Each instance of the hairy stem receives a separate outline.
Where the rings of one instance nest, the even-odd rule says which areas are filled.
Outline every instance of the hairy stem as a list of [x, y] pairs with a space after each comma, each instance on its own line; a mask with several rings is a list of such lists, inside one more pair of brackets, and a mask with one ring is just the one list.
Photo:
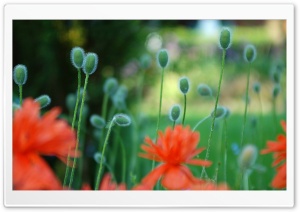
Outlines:
[[101, 155], [100, 165], [97, 176], [95, 185], [95, 189], [93, 190], [98, 190], [99, 188], [101, 177], [101, 173], [103, 165], [103, 160], [105, 152], [105, 151], [108, 141], [109, 136], [114, 123], [114, 120], [112, 120], [109, 126], [104, 143], [104, 144]]
[[[224, 68], [225, 61], [226, 51], [227, 50], [223, 49], [222, 59], [221, 72], [218, 85], [218, 90], [217, 94], [216, 99], [214, 110], [212, 121], [211, 128], [209, 136], [208, 141], [206, 152], [205, 161], [207, 161], [209, 157], [209, 154], [211, 142], [212, 136], [213, 134], [215, 121], [217, 108], [220, 92], [222, 80]], [[202, 169], [201, 178], [202, 178], [205, 172], [205, 168], [203, 165]]]
[[71, 175], [69, 184], [69, 188], [71, 188], [73, 182], [75, 170], [77, 162], [77, 155], [76, 155], [78, 150], [79, 144], [80, 132], [82, 117], [82, 113], [84, 105], [85, 98], [86, 94], [86, 90], [88, 82], [89, 75], [87, 74], [86, 74], [84, 86], [82, 100], [81, 99], [81, 104], [80, 108], [79, 117], [77, 129], [77, 140], [75, 150], [75, 155], [71, 172]]
[[186, 94], [184, 94], [184, 110], [182, 122], [182, 125], [184, 125], [185, 118], [186, 114], [186, 103], [187, 99], [186, 98]]
[[247, 85], [246, 90], [245, 105], [244, 115], [243, 122], [242, 132], [241, 139], [241, 146], [243, 146], [244, 139], [244, 135], [246, 123], [247, 115], [248, 99], [249, 82], [250, 77], [251, 63], [249, 63], [249, 66], [247, 78]]
[[[74, 129], [77, 113], [78, 107], [80, 96], [81, 77], [81, 72], [79, 68], [78, 70], [78, 78], [77, 95], [75, 107], [73, 114], [72, 125], [71, 124], [72, 128], [73, 129]], [[63, 188], [65, 188], [69, 174], [70, 168], [70, 148], [69, 148], [67, 160], [66, 168], [63, 184]]]

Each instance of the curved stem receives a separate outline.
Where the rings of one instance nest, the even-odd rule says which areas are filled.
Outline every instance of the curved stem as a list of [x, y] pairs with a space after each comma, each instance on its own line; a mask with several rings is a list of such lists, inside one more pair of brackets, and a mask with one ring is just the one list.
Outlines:
[[[218, 92], [216, 98], [215, 106], [214, 111], [211, 127], [211, 128], [208, 140], [207, 148], [206, 152], [205, 161], [207, 161], [209, 157], [210, 145], [213, 133], [215, 121], [217, 108], [220, 92], [222, 80], [224, 68], [225, 61], [226, 51], [227, 50], [223, 49], [221, 70], [220, 79], [219, 77]], [[201, 178], [203, 177], [205, 171], [205, 167], [203, 165], [202, 169]]]
[[194, 127], [193, 130], [194, 131], [197, 129], [200, 124], [201, 124], [211, 116], [209, 114], [208, 116], [199, 121]]
[[19, 94], [20, 108], [22, 105], [22, 85], [19, 85]]
[[[159, 109], [158, 118], [156, 130], [156, 136], [155, 143], [157, 142], [158, 130], [159, 130], [160, 118], [161, 114], [162, 98], [163, 89], [164, 75], [164, 67], [162, 70], [161, 81], [160, 94]], [[155, 161], [153, 159], [152, 166], [152, 170], [153, 170], [155, 165]]]
[[243, 145], [244, 139], [245, 126], [246, 124], [247, 115], [248, 99], [249, 82], [250, 77], [251, 63], [249, 63], [249, 67], [248, 71], [247, 80], [246, 95], [245, 100], [246, 104], [245, 102], [244, 118], [242, 131], [241, 142], [241, 146]]
[[182, 122], [182, 125], [184, 125], [185, 118], [186, 112], [186, 103], [187, 99], [186, 98], [186, 94], [184, 94], [184, 110]]
[[75, 150], [75, 155], [72, 168], [70, 180], [69, 184], [69, 188], [71, 188], [73, 181], [75, 170], [77, 162], [77, 155], [76, 155], [78, 150], [80, 134], [81, 123], [82, 117], [82, 113], [84, 105], [85, 98], [86, 94], [86, 90], [88, 82], [89, 75], [87, 74], [86, 74], [84, 86], [82, 99], [81, 102], [79, 117], [77, 129], [77, 140]]
[[[73, 114], [72, 125], [71, 124], [72, 128], [73, 129], [74, 129], [77, 113], [78, 107], [80, 96], [81, 77], [81, 72], [79, 68], [78, 70], [78, 78], [77, 95], [75, 107]], [[63, 188], [65, 188], [69, 174], [70, 168], [70, 148], [69, 148], [67, 160], [66, 168], [63, 184]]]
[[275, 126], [274, 131], [275, 129], [275, 136], [276, 138], [277, 129], [278, 123], [277, 125], [278, 122], [277, 121], [276, 106], [276, 98], [273, 97], [272, 104], [273, 102], [273, 117]]
[[100, 166], [98, 172], [96, 181], [95, 186], [95, 190], [98, 190], [99, 189], [101, 173], [103, 165], [103, 160], [105, 152], [106, 147], [108, 142], [108, 140], [112, 127], [114, 123], [114, 120], [112, 120], [109, 126], [104, 143], [104, 144], [101, 155]]

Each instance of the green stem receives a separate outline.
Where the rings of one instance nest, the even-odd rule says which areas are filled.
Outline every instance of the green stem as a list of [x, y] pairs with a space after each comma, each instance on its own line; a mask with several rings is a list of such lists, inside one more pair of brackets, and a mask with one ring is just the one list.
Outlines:
[[176, 121], [173, 121], [172, 129], [173, 128], [174, 129]]
[[124, 145], [124, 143], [123, 143], [121, 138], [119, 134], [118, 137], [119, 135], [119, 139], [118, 140], [121, 146], [122, 156], [122, 182], [125, 183], [126, 169], [126, 153]]
[[225, 117], [224, 122], [224, 146], [225, 144], [224, 153], [224, 182], [227, 182], [227, 122]]
[[104, 144], [101, 155], [100, 166], [99, 168], [97, 177], [95, 185], [95, 190], [98, 190], [99, 189], [101, 173], [103, 164], [103, 160], [105, 151], [108, 141], [109, 136], [114, 123], [114, 120], [112, 120], [109, 126], [104, 143]]
[[245, 190], [249, 190], [248, 175], [247, 171], [245, 171], [245, 173], [243, 175], [243, 189]]
[[[164, 67], [162, 70], [161, 81], [160, 94], [159, 109], [158, 118], [156, 130], [156, 136], [155, 143], [157, 142], [158, 130], [159, 130], [160, 118], [161, 114], [162, 98], [163, 89], [164, 75]], [[155, 165], [155, 161], [153, 159], [152, 166], [152, 170], [153, 170]]]
[[276, 138], [277, 130], [278, 122], [277, 121], [276, 106], [276, 98], [273, 97], [272, 104], [273, 102], [273, 117], [275, 126], [274, 130], [275, 128], [275, 136]]
[[186, 98], [186, 94], [184, 94], [184, 110], [182, 122], [182, 125], [184, 125], [185, 118], [186, 112], [186, 100], [187, 102]]
[[20, 106], [22, 106], [22, 85], [19, 85], [19, 96]]
[[244, 118], [242, 131], [241, 142], [241, 146], [243, 146], [244, 139], [244, 135], [246, 123], [247, 115], [248, 99], [249, 82], [250, 77], [251, 63], [249, 63], [249, 66], [247, 78], [246, 96], [245, 98], [246, 98], [245, 100], [246, 104], [245, 102]]
[[79, 144], [80, 132], [82, 116], [82, 113], [84, 105], [85, 98], [86, 94], [86, 90], [88, 82], [89, 75], [87, 74], [86, 74], [84, 86], [82, 99], [81, 102], [79, 117], [77, 129], [77, 140], [75, 150], [75, 155], [71, 172], [71, 175], [69, 184], [69, 188], [71, 188], [73, 182], [75, 170], [77, 162], [77, 155], [76, 155], [78, 150]]
[[102, 117], [104, 120], [108, 120], [106, 118], [107, 112], [108, 98], [109, 97], [105, 92], [104, 97], [103, 103], [102, 107], [103, 105], [102, 110]]
[[[211, 128], [208, 140], [207, 148], [206, 152], [205, 161], [207, 161], [209, 157], [209, 153], [211, 142], [212, 136], [213, 134], [215, 121], [217, 108], [220, 92], [222, 80], [224, 68], [226, 52], [226, 49], [223, 49], [222, 59], [221, 72], [218, 85], [218, 91], [215, 104], [213, 117], [212, 121]], [[203, 165], [202, 169], [201, 178], [202, 178], [205, 172], [205, 168]]]
[[194, 126], [193, 131], [195, 131], [198, 127], [200, 124], [201, 124], [210, 117], [210, 115], [206, 117], [201, 120]]
[[[80, 96], [81, 77], [81, 72], [79, 68], [78, 70], [78, 78], [77, 95], [76, 102], [73, 116], [72, 125], [72, 129], [74, 129], [77, 113], [78, 107]], [[63, 188], [65, 188], [69, 174], [70, 168], [70, 148], [69, 148], [67, 160], [66, 168], [63, 184]]]

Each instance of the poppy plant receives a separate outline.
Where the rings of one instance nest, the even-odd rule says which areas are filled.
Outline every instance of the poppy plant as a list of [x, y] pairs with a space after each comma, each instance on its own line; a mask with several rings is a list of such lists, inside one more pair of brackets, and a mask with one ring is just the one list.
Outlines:
[[21, 108], [15, 111], [13, 119], [13, 189], [18, 190], [57, 190], [62, 189], [61, 183], [45, 160], [40, 155], [51, 156], [56, 156], [65, 162], [70, 148], [71, 156], [76, 157], [79, 153], [74, 151], [76, 140], [75, 132], [71, 128], [66, 121], [56, 119], [60, 112], [60, 108], [55, 108], [46, 113], [44, 116], [40, 116], [40, 107], [38, 103], [31, 99], [25, 99]]
[[[277, 141], [268, 141], [267, 143], [267, 147], [268, 148], [261, 150], [261, 154], [265, 154], [273, 152], [274, 161], [273, 162], [272, 166], [277, 166], [276, 169], [277, 173], [273, 180], [271, 184], [272, 187], [275, 188], [279, 189], [286, 188], [286, 136], [282, 134], [281, 134], [277, 136]], [[286, 133], [286, 123], [285, 121], [281, 121], [282, 128]]]
[[164, 133], [160, 131], [157, 143], [155, 145], [149, 137], [145, 137], [145, 144], [141, 144], [141, 149], [147, 153], [140, 153], [139, 156], [148, 159], [163, 163], [154, 169], [142, 180], [142, 184], [148, 187], [153, 188], [157, 181], [162, 177], [161, 184], [166, 188], [172, 190], [178, 190], [187, 189], [191, 183], [198, 183], [203, 181], [196, 178], [185, 164], [204, 166], [210, 166], [212, 162], [199, 159], [192, 159], [197, 155], [202, 152], [205, 148], [196, 148], [199, 142], [200, 134], [191, 130], [189, 126], [184, 128], [182, 125], [178, 125], [172, 130], [169, 126]]

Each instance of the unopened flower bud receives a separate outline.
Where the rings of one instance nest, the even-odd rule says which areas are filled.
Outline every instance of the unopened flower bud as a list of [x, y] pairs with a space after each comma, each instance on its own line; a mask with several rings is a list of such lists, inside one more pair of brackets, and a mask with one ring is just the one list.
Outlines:
[[85, 56], [85, 53], [83, 49], [79, 47], [75, 47], [71, 50], [70, 59], [71, 57], [71, 62], [74, 67], [78, 69], [81, 68], [82, 68]]
[[166, 67], [168, 63], [168, 58], [169, 60], [168, 55], [168, 53], [166, 49], [163, 49], [159, 51], [157, 57], [158, 63], [161, 68], [165, 68]]
[[280, 92], [281, 89], [279, 84], [275, 84], [275, 86], [273, 88], [273, 93], [272, 91], [273, 98], [276, 98]]
[[177, 121], [180, 115], [181, 111], [180, 105], [176, 104], [172, 106], [169, 112], [169, 119], [174, 122], [175, 121]]
[[220, 38], [219, 40], [221, 48], [224, 49], [224, 50], [229, 48], [231, 44], [231, 33], [229, 29], [227, 28], [223, 28], [220, 34]]
[[15, 83], [20, 86], [25, 84], [27, 80], [27, 69], [25, 65], [23, 65], [19, 64], [14, 67], [13, 76]]
[[253, 90], [257, 93], [259, 93], [261, 88], [261, 86], [259, 82], [255, 82], [253, 85]]
[[39, 104], [41, 109], [42, 108], [43, 108], [47, 106], [51, 103], [51, 98], [47, 95], [42, 95], [38, 97], [33, 101], [40, 103]]
[[182, 77], [181, 79], [180, 77], [179, 83], [179, 87], [180, 89], [183, 94], [187, 94], [189, 90], [190, 86], [190, 83], [188, 78], [186, 77]]
[[212, 91], [210, 87], [208, 85], [204, 84], [199, 84], [197, 88], [197, 90], [199, 94], [199, 95], [204, 96], [212, 96]]
[[[226, 111], [225, 107], [221, 106], [218, 106], [216, 110], [216, 113], [215, 118], [218, 119], [223, 118], [225, 116], [226, 112]], [[211, 117], [215, 116], [214, 115], [214, 109], [211, 113]]]
[[101, 129], [105, 127], [106, 125], [106, 123], [104, 119], [98, 115], [95, 114], [90, 117], [90, 122], [92, 125], [93, 126], [98, 129]]
[[84, 59], [83, 66], [83, 72], [86, 74], [90, 75], [94, 73], [96, 71], [98, 63], [98, 58], [97, 54], [93, 53], [87, 53]]
[[244, 50], [244, 58], [247, 62], [251, 63], [255, 60], [256, 56], [256, 49], [254, 45], [247, 45]]
[[111, 77], [112, 78], [109, 78], [105, 81], [103, 89], [104, 89], [104, 93], [110, 96], [113, 96], [116, 92], [118, 88], [118, 82], [115, 78]]
[[131, 124], [131, 119], [128, 115], [124, 114], [116, 114], [115, 116], [114, 114], [113, 121], [113, 122], [119, 126], [123, 127], [128, 126]]

